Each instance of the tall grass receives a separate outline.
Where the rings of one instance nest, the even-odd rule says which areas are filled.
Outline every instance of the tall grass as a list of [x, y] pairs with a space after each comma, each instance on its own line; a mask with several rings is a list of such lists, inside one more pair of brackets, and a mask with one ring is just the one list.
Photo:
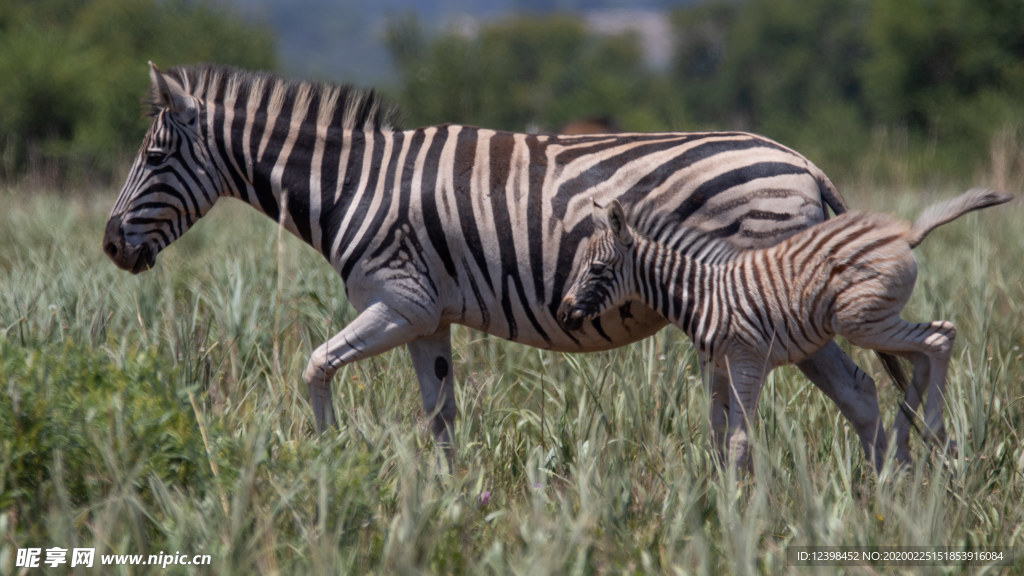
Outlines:
[[[158, 258], [155, 270], [132, 277], [106, 261], [99, 246], [110, 195], [66, 197], [30, 190], [3, 190], [0, 218], [0, 573], [13, 574], [19, 547], [95, 547], [99, 554], [211, 554], [211, 567], [122, 567], [124, 574], [466, 573], [525, 574], [685, 573], [801, 573], [814, 570], [786, 564], [792, 546], [1020, 546], [1024, 527], [1024, 327], [1024, 237], [1021, 202], [966, 218], [933, 234], [918, 251], [921, 275], [907, 318], [953, 320], [960, 331], [949, 376], [946, 417], [961, 454], [956, 459], [930, 455], [916, 438], [915, 466], [901, 471], [890, 460], [879, 476], [870, 471], [855, 435], [830, 402], [793, 369], [779, 370], [771, 377], [760, 402], [752, 475], [724, 469], [707, 453], [707, 403], [690, 346], [674, 329], [627, 348], [591, 355], [556, 354], [523, 347], [462, 328], [454, 331], [459, 407], [456, 466], [450, 475], [439, 469], [410, 362], [402, 349], [343, 368], [334, 382], [338, 429], [318, 438], [300, 375], [311, 350], [355, 316], [337, 276], [313, 251], [287, 237], [280, 248], [274, 224], [243, 206], [226, 202]], [[852, 205], [912, 215], [937, 196], [904, 192], [847, 195]], [[898, 398], [870, 355], [854, 350], [855, 360], [877, 376], [886, 423], [892, 422]], [[111, 566], [87, 573], [118, 573]]]

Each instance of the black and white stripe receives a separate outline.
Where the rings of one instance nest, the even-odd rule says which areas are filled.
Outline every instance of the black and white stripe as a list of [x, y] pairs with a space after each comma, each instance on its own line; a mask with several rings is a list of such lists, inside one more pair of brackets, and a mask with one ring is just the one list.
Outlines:
[[[638, 303], [602, 317], [577, 330], [568, 330], [555, 318], [559, 302], [591, 229], [592, 197], [602, 202], [616, 198], [640, 217], [638, 225], [651, 236], [674, 246], [683, 222], [711, 237], [723, 237], [742, 248], [772, 244], [827, 217], [827, 211], [844, 212], [846, 206], [826, 176], [802, 156], [770, 140], [746, 133], [679, 133], [564, 136], [512, 133], [454, 124], [400, 131], [392, 126], [390, 113], [373, 94], [339, 86], [282, 80], [276, 76], [213, 66], [151, 71], [152, 125], [109, 220], [104, 248], [117, 264], [136, 273], [152, 266], [158, 253], [188, 229], [221, 196], [237, 197], [255, 207], [321, 252], [343, 278], [351, 303], [362, 312], [356, 321], [314, 352], [306, 373], [320, 427], [331, 422], [329, 379], [341, 365], [405, 343], [410, 348], [429, 413], [441, 406], [436, 424], [442, 434], [454, 418], [448, 326], [459, 323], [519, 342], [554, 350], [585, 351], [613, 348], [650, 335], [664, 325], [664, 319]], [[846, 412], [859, 374], [837, 347], [816, 358], [818, 372], [830, 375], [816, 381]]]

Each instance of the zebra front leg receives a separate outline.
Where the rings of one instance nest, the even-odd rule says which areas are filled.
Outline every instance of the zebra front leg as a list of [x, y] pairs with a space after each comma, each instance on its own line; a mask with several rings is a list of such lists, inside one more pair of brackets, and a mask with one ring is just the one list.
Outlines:
[[407, 344], [418, 379], [425, 413], [431, 418], [431, 427], [436, 443], [443, 448], [449, 468], [452, 469], [453, 453], [452, 437], [457, 410], [454, 386], [454, 376], [450, 335], [450, 326], [445, 325], [432, 334], [412, 341]]
[[411, 341], [424, 332], [423, 327], [413, 325], [406, 317], [384, 303], [378, 302], [368, 307], [343, 329], [312, 353], [303, 377], [308, 386], [318, 432], [322, 433], [336, 423], [331, 398], [330, 382], [336, 371], [346, 364], [376, 355]]
[[834, 402], [858, 435], [867, 459], [872, 463], [876, 470], [880, 472], [888, 446], [886, 434], [881, 422], [876, 386], [873, 380], [856, 365], [833, 339], [821, 349], [797, 364], [798, 368], [828, 397]]

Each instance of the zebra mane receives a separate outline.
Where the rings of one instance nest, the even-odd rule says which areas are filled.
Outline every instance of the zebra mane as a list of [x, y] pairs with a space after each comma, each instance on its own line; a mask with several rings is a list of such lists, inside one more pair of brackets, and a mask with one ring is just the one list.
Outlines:
[[696, 261], [707, 264], [722, 264], [733, 260], [739, 256], [742, 251], [730, 242], [727, 238], [718, 236], [708, 232], [691, 227], [682, 227], [677, 234], [674, 234], [668, 242], [659, 242], [659, 243]]
[[[743, 252], [725, 237], [690, 226], [679, 226], [676, 222], [659, 219], [653, 221], [641, 222], [634, 220], [630, 226], [634, 232], [662, 248], [675, 252], [702, 263], [709, 264], [724, 263], [735, 259]], [[647, 231], [642, 232], [641, 227]]]
[[[193, 66], [176, 66], [163, 73], [175, 80], [191, 95], [208, 103], [247, 102], [248, 109], [253, 112], [265, 101], [266, 113], [275, 115], [285, 108], [292, 108], [299, 104], [311, 111], [315, 111], [317, 124], [340, 125], [346, 129], [385, 131], [395, 130], [396, 109], [388, 105], [372, 90], [365, 90], [346, 85], [285, 79], [273, 73], [249, 71], [233, 67], [209, 64]], [[151, 116], [160, 112], [160, 97], [151, 85], [143, 102]]]

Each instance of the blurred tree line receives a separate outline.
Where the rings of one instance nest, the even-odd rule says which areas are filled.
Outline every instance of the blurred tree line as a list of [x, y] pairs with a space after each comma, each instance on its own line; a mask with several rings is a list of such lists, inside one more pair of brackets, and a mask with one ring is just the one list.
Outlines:
[[968, 181], [991, 158], [993, 145], [1008, 147], [1018, 174], [1024, 174], [1024, 1], [1014, 0], [713, 0], [689, 4], [670, 13], [676, 50], [670, 70], [655, 73], [645, 67], [637, 36], [599, 36], [589, 33], [581, 21], [568, 17], [522, 17], [483, 25], [474, 35], [455, 32], [427, 38], [414, 20], [400, 20], [392, 24], [387, 38], [401, 77], [397, 96], [410, 123], [466, 122], [516, 131], [532, 127], [548, 131], [586, 117], [613, 117], [623, 130], [746, 130], [765, 134], [803, 152], [830, 173], [885, 182], [914, 183]]
[[670, 124], [680, 124], [679, 118], [685, 107], [664, 75], [654, 73], [645, 66], [639, 40], [633, 35], [606, 36], [590, 33], [581, 19], [566, 15], [517, 17], [484, 25], [472, 36], [456, 32], [427, 38], [416, 19], [401, 19], [392, 22], [386, 38], [401, 79], [396, 93], [405, 122], [411, 125], [457, 122], [509, 130], [555, 130], [564, 123], [597, 117], [614, 117], [617, 123], [636, 131], [663, 130]]
[[[738, 129], [759, 132], [801, 151], [836, 178], [851, 177], [898, 184], [961, 183], [970, 180], [996, 156], [1024, 178], [1024, 1], [1014, 0], [709, 0], [685, 4], [669, 13], [675, 53], [668, 69], [652, 70], [647, 63], [637, 34], [606, 35], [589, 31], [583, 19], [569, 15], [532, 13], [441, 32], [429, 32], [413, 17], [391, 19], [385, 39], [400, 78], [393, 86], [381, 87], [397, 101], [407, 127], [456, 121], [509, 130], [555, 131], [567, 123], [592, 118], [612, 118], [619, 129], [633, 131]], [[268, 27], [246, 21], [214, 0], [0, 0], [0, 181], [42, 172], [61, 182], [120, 179], [146, 125], [138, 102], [148, 84], [145, 61], [164, 65], [210, 61], [266, 70], [275, 67], [275, 42]]]
[[53, 185], [123, 179], [124, 162], [135, 152], [148, 123], [143, 117], [140, 101], [148, 85], [147, 59], [164, 68], [177, 63], [216, 61], [254, 68], [274, 67], [274, 41], [267, 30], [242, 21], [216, 4], [182, 0], [0, 0], [0, 182], [32, 174]]

